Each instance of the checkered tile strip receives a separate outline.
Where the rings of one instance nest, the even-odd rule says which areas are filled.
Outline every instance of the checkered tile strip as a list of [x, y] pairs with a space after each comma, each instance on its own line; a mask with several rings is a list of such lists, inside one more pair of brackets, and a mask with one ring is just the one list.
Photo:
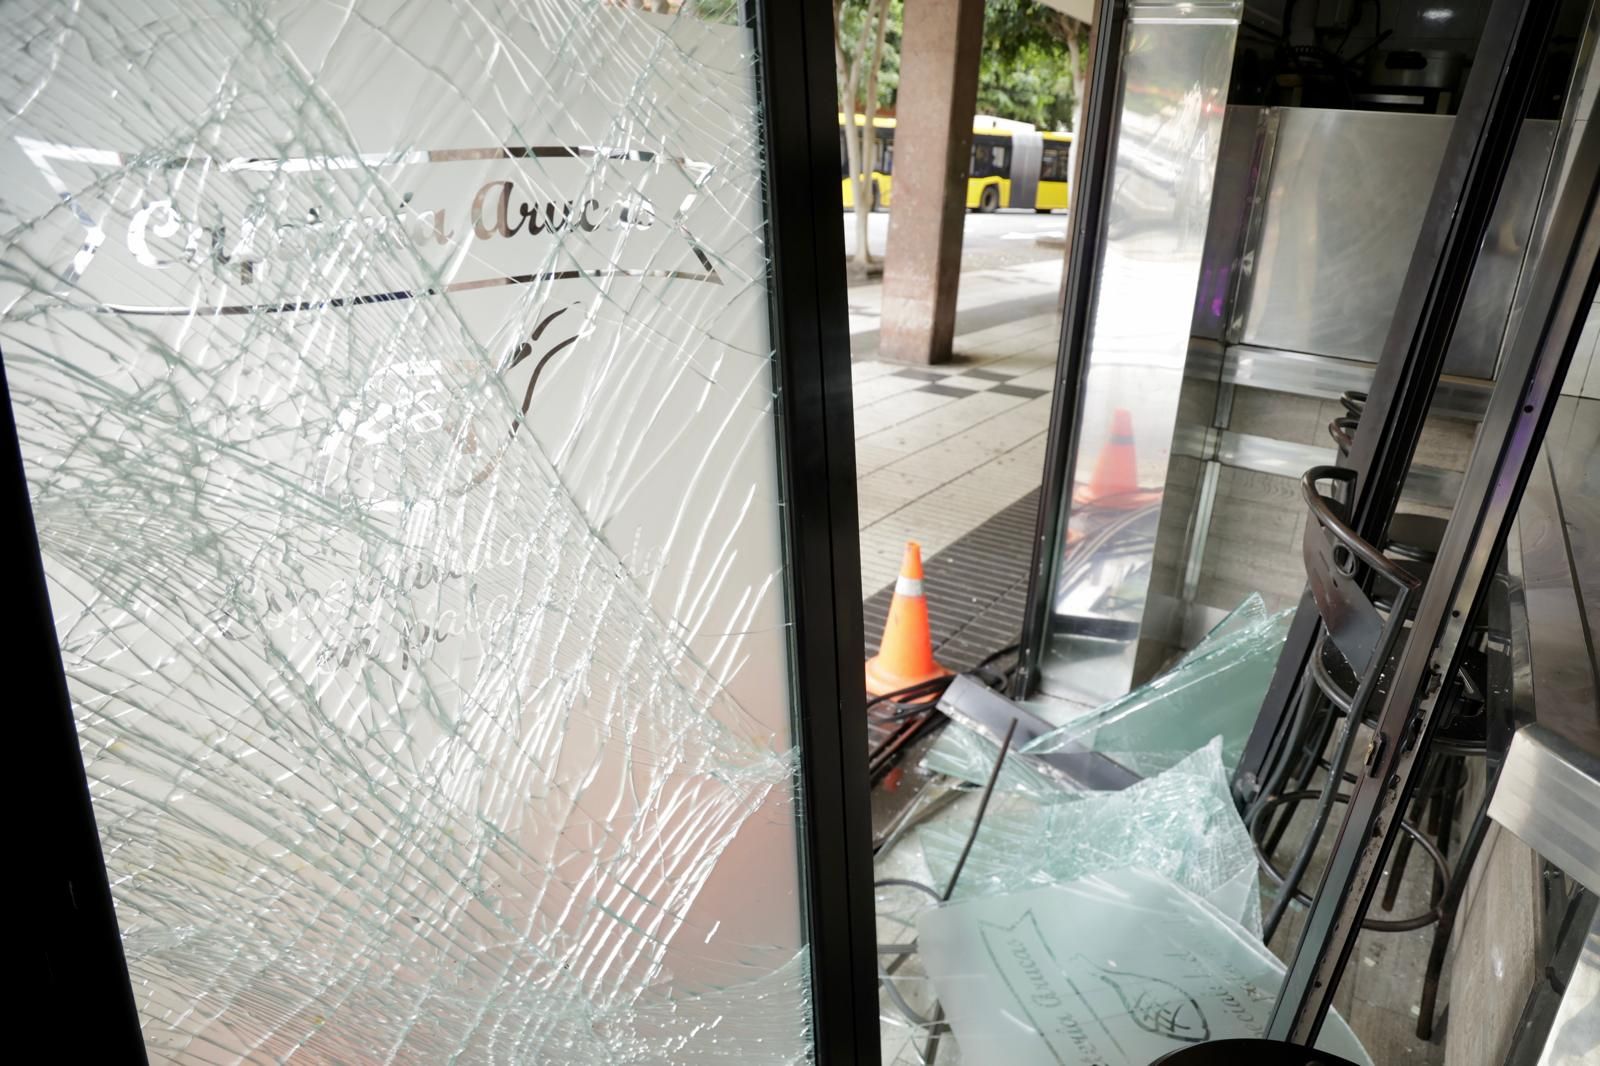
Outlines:
[[917, 367], [897, 370], [892, 376], [924, 381], [923, 385], [906, 391], [911, 392], [924, 392], [951, 398], [960, 398], [984, 392], [1027, 399], [1035, 398], [1047, 394], [1049, 390], [1011, 384], [1009, 380], [1021, 374], [977, 368], [953, 368], [946, 370], [936, 370]]

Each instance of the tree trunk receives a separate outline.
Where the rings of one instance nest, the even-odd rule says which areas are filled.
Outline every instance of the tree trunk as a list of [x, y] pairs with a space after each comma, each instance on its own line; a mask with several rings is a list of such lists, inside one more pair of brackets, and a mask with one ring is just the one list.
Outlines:
[[1096, 25], [1090, 25], [1086, 33], [1080, 38], [1081, 28], [1077, 21], [1063, 16], [1062, 21], [1066, 31], [1075, 89], [1073, 140], [1069, 148], [1069, 220], [1065, 234], [1062, 279], [1057, 302], [1064, 312], [1067, 296], [1067, 265], [1070, 261], [1073, 227], [1076, 210], [1079, 179], [1079, 146], [1085, 113], [1089, 61], [1093, 54], [1094, 35], [1100, 31]]
[[[1086, 85], [1085, 57], [1080, 42], [1080, 23], [1069, 17], [1061, 16], [1066, 33], [1069, 58], [1074, 89], [1074, 108], [1073, 129], [1074, 137], [1069, 147], [1068, 174], [1075, 179], [1077, 174], [1078, 140], [1084, 113], [1084, 100]], [[1069, 188], [1069, 209], [1071, 192]]]
[[859, 131], [860, 143], [857, 152], [858, 168], [852, 169], [856, 177], [854, 204], [856, 231], [857, 263], [864, 269], [869, 268], [873, 262], [869, 246], [870, 220], [875, 183], [873, 179], [873, 152], [876, 141], [874, 120], [878, 104], [878, 81], [889, 18], [888, 0], [876, 0], [869, 9], [863, 33], [873, 27], [872, 18], [877, 18], [874, 40], [866, 73], [863, 113], [866, 119]]
[[[854, 193], [860, 168], [859, 144], [854, 122], [857, 80], [859, 73], [859, 59], [852, 59], [845, 51], [842, 27], [843, 19], [843, 0], [833, 0], [835, 54], [839, 104], [842, 121], [841, 128], [845, 152], [846, 173], [851, 182], [853, 199], [858, 200]], [[862, 250], [858, 245], [855, 258], [859, 260]]]

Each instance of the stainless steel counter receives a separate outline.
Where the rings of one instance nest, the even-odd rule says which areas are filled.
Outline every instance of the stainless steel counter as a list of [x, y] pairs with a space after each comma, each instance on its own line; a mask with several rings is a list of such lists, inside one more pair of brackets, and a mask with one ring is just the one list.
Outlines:
[[1563, 398], [1550, 425], [1540, 463], [1525, 493], [1507, 563], [1514, 577], [1520, 576], [1520, 608], [1513, 611], [1513, 660], [1521, 726], [1513, 736], [1489, 811], [1491, 817], [1592, 891], [1600, 893], [1600, 675], [1594, 635], [1600, 631], [1600, 401]]

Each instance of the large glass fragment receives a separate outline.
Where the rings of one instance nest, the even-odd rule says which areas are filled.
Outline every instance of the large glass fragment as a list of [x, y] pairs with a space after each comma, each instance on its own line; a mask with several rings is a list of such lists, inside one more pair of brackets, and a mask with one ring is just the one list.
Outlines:
[[1106, 754], [1139, 773], [1148, 774], [1164, 769], [1216, 736], [1223, 737], [1223, 760], [1230, 771], [1237, 765], [1268, 686], [1292, 618], [1292, 610], [1266, 615], [1258, 594], [1253, 596], [1172, 669], [1132, 692], [1031, 742], [1024, 750], [1029, 754], [1068, 750], [1070, 745], [1083, 745]]
[[147, 1043], [162, 1061], [791, 1062], [810, 1054], [796, 846], [788, 657], [752, 36], [729, 4], [681, 5], [673, 16], [587, 0], [364, 0], [22, 1], [6, 6], [0, 150], [0, 334], [95, 807]]
[[[1126, 869], [1047, 888], [965, 901], [925, 910], [917, 922], [919, 950], [966, 1061], [1031, 1066], [1141, 1066], [1184, 1046], [1208, 1040], [1262, 1035], [1284, 972], [1282, 964], [1250, 935], [1174, 882], [1148, 871]], [[1371, 1062], [1342, 1018], [1330, 1015], [1316, 1046], [1356, 1062]]]
[[[1016, 892], [1032, 886], [1058, 884], [1117, 869], [1136, 867], [1168, 876], [1259, 937], [1262, 928], [1257, 883], [1257, 862], [1251, 839], [1234, 806], [1222, 762], [1220, 739], [1215, 740], [1165, 771], [1118, 792], [1077, 794], [1058, 790], [1054, 799], [1041, 801], [1031, 796], [1006, 796], [993, 801], [970, 852], [955, 895], [959, 898]], [[964, 847], [971, 821], [949, 818], [929, 823], [918, 835], [935, 884], [944, 884]]]
[[[1268, 613], [1261, 595], [1253, 593], [1211, 630], [1206, 637], [1163, 674], [1135, 690], [1034, 739], [1019, 750], [1022, 755], [1072, 751], [1084, 747], [1100, 752], [1139, 774], [1150, 775], [1171, 767], [1218, 735], [1223, 738], [1223, 759], [1230, 773], [1237, 763], [1261, 705], [1293, 612]], [[998, 749], [994, 742], [967, 729], [952, 727], [943, 731], [926, 758], [927, 768], [969, 781], [983, 781]], [[1060, 785], [1022, 759], [1008, 759], [1001, 776], [1001, 787], [1045, 796], [1060, 792]]]

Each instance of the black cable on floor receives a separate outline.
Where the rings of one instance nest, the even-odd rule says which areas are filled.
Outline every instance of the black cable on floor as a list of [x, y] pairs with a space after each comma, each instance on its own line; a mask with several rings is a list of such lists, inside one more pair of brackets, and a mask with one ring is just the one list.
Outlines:
[[[950, 900], [975, 842], [1016, 729], [1017, 721], [1012, 718], [983, 789], [970, 831], [943, 893], [912, 879], [890, 878], [875, 882], [875, 888], [890, 887], [909, 887], [931, 895], [943, 903]], [[930, 1019], [923, 1016], [910, 1007], [891, 980], [893, 973], [902, 961], [914, 952], [913, 944], [879, 944], [878, 953], [898, 956], [888, 968], [880, 961], [878, 965], [880, 981], [891, 1001], [907, 1020], [918, 1027], [927, 1028], [938, 1024], [944, 1019], [941, 1006]], [[936, 1055], [939, 1034], [935, 1033], [930, 1037], [929, 1052]]]
[[1005, 758], [1006, 758], [1017, 724], [1017, 719], [1013, 718], [1009, 725], [983, 790], [973, 824], [941, 899], [946, 902], [950, 899], [975, 841], [980, 826], [983, 820]]

